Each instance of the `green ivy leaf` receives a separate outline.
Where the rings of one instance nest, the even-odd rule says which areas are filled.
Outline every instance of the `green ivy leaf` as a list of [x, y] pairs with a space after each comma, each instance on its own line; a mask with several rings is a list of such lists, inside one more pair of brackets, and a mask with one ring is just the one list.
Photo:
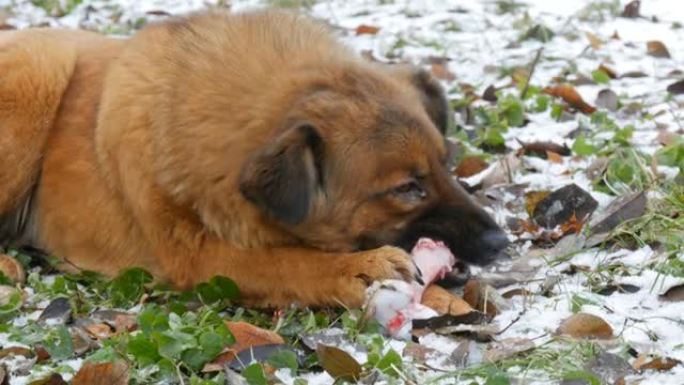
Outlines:
[[402, 364], [402, 359], [400, 355], [394, 350], [390, 349], [378, 362], [376, 367], [385, 373], [394, 376], [398, 376], [397, 370], [401, 370]]
[[587, 372], [581, 371], [574, 371], [566, 373], [563, 377], [563, 381], [579, 380], [583, 380], [583, 382], [587, 382], [591, 385], [601, 385], [601, 381], [598, 377], [593, 374]]
[[263, 369], [261, 365], [256, 363], [247, 367], [242, 371], [242, 375], [245, 379], [249, 385], [268, 385]]
[[223, 300], [236, 300], [239, 296], [239, 291], [237, 286], [233, 281], [228, 278], [219, 276], [215, 276], [208, 281], [198, 284], [195, 289], [200, 298], [204, 303], [213, 304]]
[[159, 361], [161, 357], [158, 352], [157, 346], [153, 341], [141, 334], [139, 334], [130, 338], [127, 345], [127, 352], [135, 358], [135, 360], [143, 366], [151, 365]]
[[598, 148], [593, 145], [589, 144], [586, 140], [585, 136], [582, 134], [577, 137], [573, 143], [572, 147], [572, 151], [578, 155], [582, 156], [586, 156], [595, 154], [598, 152]]
[[268, 357], [267, 361], [270, 365], [276, 368], [287, 368], [295, 372], [298, 368], [298, 362], [296, 354], [294, 352], [287, 350], [281, 350]]
[[67, 327], [63, 325], [59, 325], [45, 336], [43, 344], [53, 360], [61, 360], [70, 358], [74, 353], [71, 335]]
[[609, 76], [605, 71], [601, 70], [596, 70], [591, 73], [593, 79], [595, 83], [600, 84], [605, 84], [609, 83], [611, 79], [610, 78]]
[[125, 308], [130, 307], [137, 303], [145, 291], [145, 285], [152, 282], [153, 278], [149, 272], [139, 268], [133, 268], [124, 271], [110, 282], [106, 290], [112, 303], [116, 307], [121, 307]]

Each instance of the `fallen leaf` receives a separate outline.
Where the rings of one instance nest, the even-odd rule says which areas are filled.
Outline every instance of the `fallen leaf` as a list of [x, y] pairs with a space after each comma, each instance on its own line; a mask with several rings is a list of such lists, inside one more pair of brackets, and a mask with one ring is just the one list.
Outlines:
[[546, 153], [546, 157], [550, 162], [558, 164], [562, 164], [563, 163], [563, 159], [561, 155], [555, 152], [547, 150]]
[[624, 378], [629, 375], [634, 374], [634, 370], [630, 364], [624, 359], [618, 355], [607, 352], [601, 349], [597, 356], [584, 366], [584, 370], [588, 373], [592, 373], [599, 379], [601, 384], [606, 384], [617, 385], [624, 384]]
[[593, 220], [590, 224], [592, 234], [608, 232], [627, 220], [639, 217], [646, 211], [647, 199], [645, 192], [636, 192], [619, 197], [615, 199], [607, 206], [602, 215]]
[[578, 221], [585, 222], [598, 206], [598, 202], [588, 193], [573, 183], [563, 187], [553, 192], [537, 203], [533, 212], [532, 217], [537, 224], [546, 228], [552, 229], [559, 225], [570, 221], [574, 215]]
[[618, 77], [616, 72], [612, 69], [608, 67], [604, 64], [603, 63], [599, 65], [598, 70], [604, 72], [609, 78], [613, 79], [617, 79]]
[[485, 314], [475, 310], [468, 313], [459, 315], [451, 315], [447, 314], [427, 319], [414, 319], [413, 322], [414, 329], [427, 329], [435, 331], [446, 328], [462, 325], [480, 325], [486, 322], [487, 318]]
[[116, 310], [98, 310], [91, 313], [89, 317], [93, 322], [105, 324], [113, 328], [116, 334], [133, 331], [137, 328], [137, 317], [135, 314]]
[[38, 318], [37, 323], [43, 326], [54, 326], [67, 324], [71, 319], [73, 310], [68, 299], [63, 297], [58, 297], [51, 301]]
[[637, 286], [629, 284], [614, 284], [610, 284], [595, 292], [601, 295], [608, 296], [616, 292], [621, 293], [634, 293], [639, 292], [641, 288]]
[[590, 32], [585, 32], [586, 36], [589, 41], [590, 45], [592, 49], [596, 50], [600, 49], [603, 45], [604, 43], [599, 37], [594, 34]]
[[169, 12], [162, 10], [151, 10], [146, 12], [147, 15], [156, 16], [172, 16]]
[[647, 77], [648, 75], [642, 71], [629, 71], [620, 75], [620, 78], [640, 78]]
[[677, 95], [684, 94], [684, 80], [681, 80], [671, 84], [667, 87], [667, 91], [672, 94]]
[[374, 35], [378, 33], [380, 29], [379, 27], [375, 26], [368, 25], [362, 24], [357, 27], [355, 31], [357, 36], [360, 35]]
[[319, 344], [316, 350], [316, 353], [321, 366], [327, 372], [337, 381], [358, 381], [361, 375], [362, 369], [361, 365], [350, 355], [343, 350], [335, 347]]
[[565, 145], [560, 145], [552, 142], [546, 141], [538, 141], [526, 143], [518, 140], [518, 142], [521, 146], [521, 149], [519, 150], [519, 154], [538, 156], [538, 157], [547, 158], [547, 153], [552, 152], [558, 155], [567, 156], [571, 155], [571, 150]]
[[661, 41], [652, 41], [647, 41], [647, 54], [654, 57], [659, 58], [670, 58], [671, 56], [669, 51], [665, 45]]
[[508, 338], [493, 342], [488, 346], [484, 353], [484, 361], [492, 363], [516, 356], [517, 355], [534, 349], [536, 346], [532, 340], [524, 338]]
[[110, 338], [113, 334], [111, 327], [109, 325], [102, 323], [92, 323], [94, 324], [85, 325], [83, 328], [93, 337], [99, 340]]
[[516, 296], [525, 296], [525, 297], [534, 295], [533, 294], [533, 293], [528, 290], [524, 288], [517, 288], [504, 292], [502, 295], [503, 298], [510, 299]]
[[525, 194], [524, 198], [525, 200], [525, 209], [529, 216], [532, 216], [538, 203], [543, 200], [550, 195], [551, 191], [530, 191]]
[[592, 106], [585, 102], [575, 88], [570, 85], [565, 84], [553, 87], [548, 87], [543, 90], [543, 92], [552, 96], [561, 98], [562, 99], [571, 106], [577, 109], [585, 114], [591, 114], [597, 110]]
[[474, 310], [465, 300], [453, 294], [440, 286], [432, 284], [425, 289], [421, 302], [422, 304], [436, 311], [441, 315], [447, 314], [454, 315], [461, 315], [469, 313]]
[[301, 335], [301, 340], [304, 345], [311, 350], [315, 350], [319, 344], [330, 346], [341, 346], [339, 345], [351, 346], [355, 349], [360, 350], [364, 348], [360, 345], [358, 345], [350, 339], [349, 335], [341, 328], [328, 328]]
[[431, 72], [436, 78], [450, 82], [455, 80], [456, 76], [447, 68], [446, 64], [440, 63], [431, 63]]
[[653, 358], [647, 355], [640, 355], [634, 363], [633, 366], [635, 370], [641, 371], [648, 370], [663, 371], [667, 371], [673, 368], [678, 365], [683, 364], [679, 360], [666, 357]]
[[621, 15], [622, 17], [631, 18], [636, 18], [640, 17], [640, 5], [641, 1], [639, 0], [634, 0], [625, 5], [625, 6]]
[[455, 175], [461, 178], [466, 178], [478, 174], [488, 168], [489, 164], [480, 157], [476, 156], [465, 156], [461, 161], [457, 167], [454, 171]]
[[610, 325], [600, 317], [586, 313], [577, 313], [562, 322], [557, 331], [558, 334], [565, 335], [575, 338], [584, 338], [607, 339], [613, 338], [613, 331]]
[[489, 318], [493, 318], [495, 316], [501, 311], [506, 309], [509, 307], [504, 298], [492, 287], [483, 283], [476, 279], [471, 279], [466, 284], [463, 290], [463, 299], [473, 308], [486, 314]]
[[6, 254], [0, 254], [0, 273], [1, 273], [15, 283], [19, 283], [24, 284], [26, 275], [23, 266], [14, 258]]
[[679, 302], [684, 301], [684, 283], [683, 285], [679, 285], [671, 287], [663, 294], [660, 297], [661, 299], [669, 301], [674, 301]]
[[34, 353], [29, 349], [24, 347], [15, 346], [6, 348], [0, 350], [0, 359], [10, 356], [22, 356], [28, 358], [34, 357]]
[[424, 363], [429, 357], [439, 352], [432, 348], [427, 347], [421, 344], [416, 343], [412, 342], [408, 342], [404, 348], [402, 352], [402, 356], [412, 358], [416, 362], [420, 363]]
[[247, 368], [254, 362], [258, 362], [262, 364], [265, 372], [275, 369], [269, 363], [272, 358], [288, 351], [288, 356], [294, 356], [297, 365], [301, 365], [301, 358], [293, 348], [283, 344], [269, 344], [267, 345], [253, 346], [238, 353], [233, 360], [224, 363], [220, 365], [211, 364], [204, 367], [202, 372], [216, 372], [221, 370], [221, 368], [228, 368], [232, 370], [240, 372]]
[[96, 363], [86, 362], [77, 373], [74, 377], [71, 383], [73, 385], [127, 385], [129, 380], [129, 374], [128, 367], [125, 362], [117, 361], [118, 362]]
[[569, 219], [564, 223], [560, 225], [560, 230], [562, 235], [581, 233], [580, 232], [584, 224], [584, 222], [577, 219], [576, 214], [575, 216], [574, 212], [570, 219]]
[[42, 378], [28, 383], [28, 385], [68, 385], [68, 383], [64, 380], [60, 374], [54, 373]]
[[202, 371], [211, 371], [220, 370], [224, 363], [232, 361], [241, 352], [253, 347], [268, 345], [281, 345], [285, 343], [284, 339], [276, 332], [260, 328], [247, 322], [237, 321], [225, 321], [226, 325], [235, 339], [235, 343], [228, 348], [211, 362], [206, 364]]
[[482, 99], [493, 103], [497, 102], [498, 98], [496, 95], [497, 89], [494, 85], [489, 85], [485, 90], [482, 96]]
[[503, 157], [497, 162], [497, 166], [482, 179], [482, 188], [487, 189], [497, 185], [511, 183], [511, 177], [516, 171], [522, 167], [522, 162], [518, 156], [514, 153], [509, 153]]
[[613, 91], [609, 89], [601, 89], [598, 94], [595, 103], [597, 107], [601, 107], [606, 109], [610, 111], [614, 111], [618, 109], [618, 98], [617, 94]]

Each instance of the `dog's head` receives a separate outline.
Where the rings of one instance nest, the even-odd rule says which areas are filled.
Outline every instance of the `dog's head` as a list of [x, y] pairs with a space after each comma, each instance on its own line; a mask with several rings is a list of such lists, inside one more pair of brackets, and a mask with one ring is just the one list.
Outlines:
[[491, 218], [451, 176], [447, 165], [450, 157], [444, 136], [449, 118], [449, 109], [442, 87], [425, 72], [407, 67], [385, 67], [375, 64], [341, 66], [308, 83], [290, 106], [274, 139], [265, 145], [246, 162], [240, 176], [240, 190], [245, 197], [289, 232], [310, 245], [332, 251], [346, 251], [367, 249], [389, 244], [409, 249], [423, 236], [444, 241], [459, 259], [475, 264], [487, 264], [501, 254], [507, 245], [507, 237]]

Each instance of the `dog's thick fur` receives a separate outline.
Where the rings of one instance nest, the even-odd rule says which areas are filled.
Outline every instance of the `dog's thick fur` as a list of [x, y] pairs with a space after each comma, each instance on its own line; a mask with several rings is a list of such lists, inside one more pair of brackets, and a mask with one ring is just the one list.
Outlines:
[[443, 137], [448, 111], [441, 88], [424, 72], [362, 61], [333, 39], [323, 27], [303, 17], [281, 12], [261, 12], [244, 14], [204, 13], [149, 26], [130, 39], [113, 39], [89, 32], [40, 29], [0, 33], [0, 241], [37, 246], [69, 261], [67, 265], [114, 275], [122, 268], [139, 266], [183, 289], [218, 274], [233, 278], [247, 303], [261, 306], [362, 304], [365, 287], [373, 280], [389, 278], [413, 279], [416, 271], [405, 250], [388, 245], [409, 245], [422, 235], [444, 239], [461, 259], [485, 263], [505, 246], [499, 229], [459, 186], [453, 184], [445, 166], [447, 155]]

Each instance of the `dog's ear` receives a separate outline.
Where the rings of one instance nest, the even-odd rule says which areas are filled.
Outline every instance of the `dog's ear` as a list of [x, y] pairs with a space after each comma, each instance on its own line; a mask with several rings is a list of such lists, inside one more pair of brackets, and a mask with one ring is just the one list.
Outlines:
[[444, 89], [438, 81], [429, 73], [423, 69], [412, 65], [400, 64], [395, 64], [393, 69], [394, 73], [401, 78], [408, 82], [418, 90], [421, 97], [423, 106], [431, 120], [444, 136], [446, 133], [451, 121], [451, 115], [448, 100]]
[[323, 184], [321, 167], [323, 144], [322, 139], [313, 125], [305, 124], [298, 124], [282, 132], [270, 143], [249, 158], [241, 171], [239, 186], [241, 192], [245, 198], [255, 204], [268, 215], [287, 224], [295, 225], [303, 221], [309, 212], [310, 206], [317, 188]]

